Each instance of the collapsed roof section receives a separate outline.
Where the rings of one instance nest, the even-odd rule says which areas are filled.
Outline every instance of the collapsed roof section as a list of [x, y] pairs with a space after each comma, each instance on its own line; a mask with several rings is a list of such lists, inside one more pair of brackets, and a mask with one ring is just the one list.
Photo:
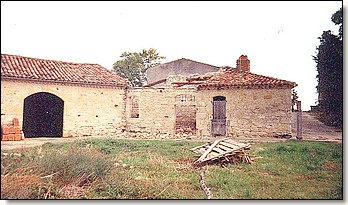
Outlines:
[[233, 70], [226, 70], [228, 71], [223, 71], [212, 73], [208, 73], [204, 75], [196, 76], [189, 76], [186, 82], [174, 82], [172, 83], [178, 86], [191, 85], [196, 85], [198, 89], [208, 89], [215, 88], [219, 89], [234, 88], [292, 88], [297, 86], [296, 83], [271, 77], [256, 74], [249, 72]]
[[198, 73], [189, 75], [177, 73], [173, 75], [169, 75], [165, 78], [158, 80], [147, 85], [146, 87], [175, 87], [203, 89], [218, 89], [241, 88], [293, 88], [298, 85], [294, 82], [257, 74], [250, 72], [250, 61], [246, 55], [241, 55], [236, 61], [236, 67], [225, 66], [221, 67], [216, 71], [207, 72], [203, 74], [198, 74]]

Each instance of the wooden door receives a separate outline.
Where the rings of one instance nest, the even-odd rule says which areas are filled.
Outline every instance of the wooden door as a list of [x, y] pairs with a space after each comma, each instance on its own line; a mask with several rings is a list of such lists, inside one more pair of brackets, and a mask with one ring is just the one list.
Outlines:
[[226, 135], [226, 98], [222, 96], [217, 96], [213, 98], [213, 118], [211, 122], [211, 128], [212, 136], [222, 136]]

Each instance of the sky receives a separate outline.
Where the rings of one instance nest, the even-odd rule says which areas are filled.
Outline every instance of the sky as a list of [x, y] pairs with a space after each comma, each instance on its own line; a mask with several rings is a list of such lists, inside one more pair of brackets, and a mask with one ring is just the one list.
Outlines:
[[97, 1], [75, 2], [66, 1], [38, 2], [1, 1], [1, 53], [19, 55], [29, 57], [80, 63], [97, 63], [111, 70], [114, 62], [121, 60], [120, 56], [124, 52], [138, 52], [144, 49], [155, 48], [160, 55], [166, 57], [162, 63], [184, 58], [217, 66], [236, 66], [236, 61], [240, 55], [247, 55], [250, 61], [251, 72], [295, 82], [299, 85], [295, 88], [301, 101], [303, 110], [309, 110], [311, 105], [315, 105], [317, 100], [317, 93], [316, 64], [312, 58], [316, 53], [316, 48], [319, 44], [319, 38], [324, 31], [331, 30], [334, 34], [338, 34], [338, 28], [331, 20], [332, 14], [342, 7], [342, 1], [210, 1], [188, 2], [184, 1], [148, 2]]

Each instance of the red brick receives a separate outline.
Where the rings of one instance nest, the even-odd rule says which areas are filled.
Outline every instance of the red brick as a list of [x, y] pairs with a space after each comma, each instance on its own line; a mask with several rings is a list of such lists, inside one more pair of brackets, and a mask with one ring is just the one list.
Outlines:
[[18, 141], [22, 140], [22, 135], [20, 134], [15, 134], [14, 136], [14, 140], [17, 141]]
[[14, 141], [14, 136], [16, 135], [12, 134], [8, 134], [7, 137], [8, 135], [8, 140], [10, 141]]
[[13, 131], [15, 131], [12, 133], [17, 134], [21, 134], [21, 129], [18, 127], [13, 127]]
[[14, 126], [19, 126], [19, 122], [18, 118], [13, 118], [12, 122]]
[[7, 134], [3, 134], [2, 139], [2, 141], [8, 141], [9, 139]]
[[2, 127], [3, 129], [3, 133], [4, 135], [11, 134], [12, 129], [11, 128], [11, 127], [7, 125], [3, 125]]

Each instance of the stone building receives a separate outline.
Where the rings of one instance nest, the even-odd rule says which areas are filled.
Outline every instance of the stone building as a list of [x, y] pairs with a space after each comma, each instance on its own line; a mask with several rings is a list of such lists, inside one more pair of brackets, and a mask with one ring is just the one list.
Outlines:
[[[291, 110], [291, 89], [296, 86], [296, 83], [265, 76], [255, 74], [250, 72], [250, 62], [246, 56], [242, 55], [236, 62], [236, 68], [228, 67], [223, 67], [217, 72], [212, 72], [201, 75], [194, 75], [183, 77], [168, 76], [166, 80], [162, 81], [156, 81], [163, 86], [157, 87], [155, 83], [150, 87], [127, 90], [127, 107], [126, 111], [127, 125], [127, 130], [139, 132], [162, 132], [175, 135], [182, 132], [198, 136], [220, 136], [243, 137], [269, 137], [278, 134], [291, 134], [292, 115]], [[132, 115], [133, 111], [138, 114]], [[136, 106], [132, 107], [134, 101]]]
[[[159, 134], [174, 138], [178, 135], [187, 134], [202, 137], [222, 136], [237, 137], [271, 137], [277, 133], [284, 134], [291, 133], [291, 89], [297, 85], [292, 82], [255, 74], [250, 71], [250, 62], [246, 56], [242, 55], [236, 62], [236, 68], [228, 67], [219, 68], [185, 59], [179, 59], [171, 64], [184, 64], [183, 73], [177, 72], [157, 77], [149, 72], [151, 83], [144, 87], [136, 88], [128, 87], [125, 80], [97, 64], [73, 63], [24, 57], [15, 55], [1, 54], [1, 121], [2, 125], [15, 118], [19, 118], [19, 125], [23, 129], [25, 137], [50, 136], [54, 137], [65, 136], [112, 135], [122, 133], [144, 133], [150, 135]], [[187, 62], [193, 63], [192, 74], [186, 71], [191, 69]], [[203, 66], [203, 71], [199, 74], [199, 65]], [[156, 69], [161, 69], [165, 67], [160, 66]]]
[[115, 132], [125, 126], [125, 89], [127, 85], [126, 81], [105, 68], [97, 64], [75, 63], [24, 57], [16, 55], [1, 54], [1, 121], [2, 125], [9, 122], [14, 118], [19, 119], [19, 124], [24, 133], [25, 137], [33, 137], [42, 136], [61, 137], [95, 135], [100, 135], [109, 134]]

